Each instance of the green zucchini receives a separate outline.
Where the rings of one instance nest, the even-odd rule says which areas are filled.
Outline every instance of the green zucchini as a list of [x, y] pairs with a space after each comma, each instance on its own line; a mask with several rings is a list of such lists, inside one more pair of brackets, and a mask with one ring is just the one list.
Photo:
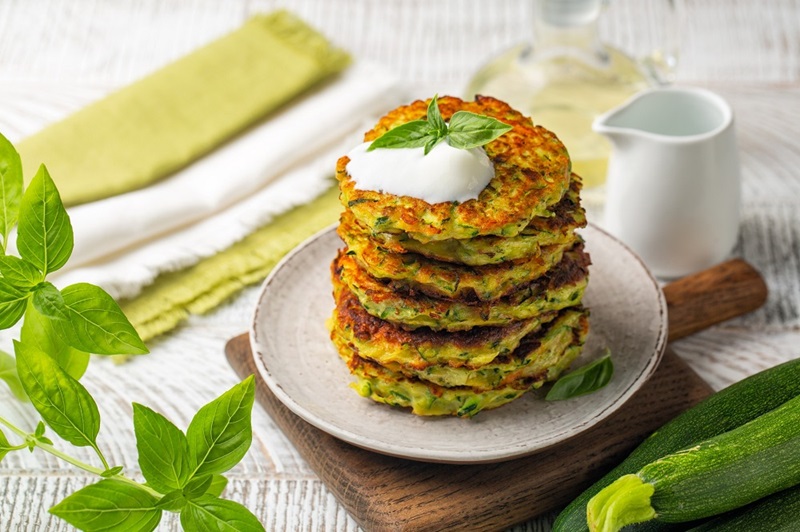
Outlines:
[[750, 505], [715, 518], [689, 530], [689, 532], [797, 532], [800, 528], [800, 485], [780, 492], [764, 498]]
[[746, 505], [766, 496], [800, 484], [800, 395], [769, 412], [741, 426], [683, 450], [665, 456], [646, 465], [634, 474], [624, 475], [602, 490], [590, 500], [587, 506], [587, 520], [591, 531], [616, 532], [626, 525], [656, 519], [668, 522], [687, 522], [721, 514]]
[[[666, 424], [641, 443], [625, 460], [582, 493], [559, 514], [553, 525], [553, 532], [579, 532], [588, 530], [586, 518], [586, 505], [593, 496], [622, 475], [636, 472], [643, 466], [661, 457], [733, 429], [773, 409], [800, 394], [800, 359], [796, 359], [762, 371], [719, 391]], [[670, 525], [653, 522], [635, 528], [654, 530], [670, 529]]]

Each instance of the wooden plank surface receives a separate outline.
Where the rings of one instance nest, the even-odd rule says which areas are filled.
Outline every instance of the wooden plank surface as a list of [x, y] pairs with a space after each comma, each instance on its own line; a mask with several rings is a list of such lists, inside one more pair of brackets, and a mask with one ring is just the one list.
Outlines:
[[[667, 421], [712, 393], [712, 388], [668, 348], [656, 373], [622, 408], [601, 423], [561, 444], [530, 456], [498, 463], [473, 465], [431, 464], [382, 455], [353, 446], [325, 433], [296, 416], [278, 400], [261, 379], [257, 380], [258, 400], [340, 502], [365, 529], [377, 531], [425, 531], [458, 529], [468, 527], [473, 530], [497, 530], [562, 507], [603, 472], [615, 464], [645, 437]], [[676, 339], [723, 320], [759, 308], [767, 298], [767, 288], [758, 272], [742, 260], [732, 260], [674, 283], [664, 288], [669, 308], [670, 339]], [[226, 355], [240, 377], [258, 373], [247, 335], [241, 335], [226, 343]]]

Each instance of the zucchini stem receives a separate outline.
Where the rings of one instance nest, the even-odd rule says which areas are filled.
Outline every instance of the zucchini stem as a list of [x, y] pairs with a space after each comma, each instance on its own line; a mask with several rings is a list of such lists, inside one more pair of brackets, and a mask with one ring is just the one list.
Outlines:
[[622, 476], [595, 495], [587, 505], [587, 521], [591, 532], [616, 532], [628, 525], [651, 520], [656, 517], [656, 513], [651, 504], [651, 497], [654, 492], [654, 485], [645, 482], [635, 474], [628, 474]]

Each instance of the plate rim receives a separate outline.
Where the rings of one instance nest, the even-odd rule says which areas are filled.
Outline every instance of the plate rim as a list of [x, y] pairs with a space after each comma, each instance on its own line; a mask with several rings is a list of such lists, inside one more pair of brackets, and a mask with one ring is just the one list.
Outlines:
[[267, 291], [284, 266], [318, 240], [335, 231], [340, 223], [336, 222], [311, 235], [296, 246], [278, 262], [260, 286], [254, 307], [248, 333], [251, 352], [259, 375], [279, 401], [291, 412], [318, 429], [345, 442], [366, 450], [389, 456], [423, 462], [457, 464], [477, 464], [502, 462], [542, 452], [578, 436], [607, 418], [628, 402], [632, 397], [652, 376], [656, 370], [667, 347], [668, 333], [667, 303], [662, 289], [657, 279], [641, 258], [626, 244], [591, 221], [587, 225], [622, 247], [639, 265], [656, 291], [660, 319], [654, 352], [632, 382], [616, 399], [583, 423], [575, 426], [578, 430], [566, 437], [537, 446], [507, 449], [499, 451], [481, 453], [480, 457], [468, 456], [444, 450], [425, 450], [396, 445], [345, 429], [325, 419], [309, 413], [274, 380], [259, 350], [257, 325]]

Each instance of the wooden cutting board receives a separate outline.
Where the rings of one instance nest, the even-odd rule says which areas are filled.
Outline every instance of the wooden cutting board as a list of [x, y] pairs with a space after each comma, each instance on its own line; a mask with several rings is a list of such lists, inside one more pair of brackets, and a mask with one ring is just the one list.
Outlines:
[[[656, 373], [619, 411], [589, 430], [550, 449], [525, 457], [499, 463], [472, 465], [433, 464], [402, 459], [370, 452], [341, 441], [314, 427], [291, 412], [276, 398], [262, 380], [257, 380], [257, 397], [259, 401], [338, 500], [361, 526], [370, 531], [407, 530], [498, 530], [564, 506], [587, 486], [618, 462], [643, 439], [661, 425], [712, 393], [711, 388], [668, 348]], [[766, 300], [767, 288], [758, 272], [742, 260], [732, 260], [664, 287], [669, 312], [670, 340], [675, 340], [719, 322], [758, 308]], [[258, 374], [250, 348], [248, 335], [244, 334], [230, 340], [226, 346], [226, 355], [239, 376]]]

